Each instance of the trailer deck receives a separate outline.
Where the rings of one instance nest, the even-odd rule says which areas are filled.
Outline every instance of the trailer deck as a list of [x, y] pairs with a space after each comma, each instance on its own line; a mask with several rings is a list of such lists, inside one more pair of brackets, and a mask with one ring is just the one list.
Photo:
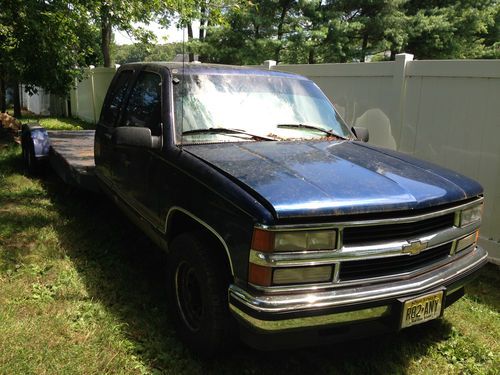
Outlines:
[[94, 191], [98, 191], [98, 187], [96, 178], [94, 174], [95, 167], [94, 154], [94, 140], [95, 130], [82, 130], [80, 131], [47, 131], [50, 143], [50, 148], [48, 158], [52, 167], [56, 172], [66, 183]]

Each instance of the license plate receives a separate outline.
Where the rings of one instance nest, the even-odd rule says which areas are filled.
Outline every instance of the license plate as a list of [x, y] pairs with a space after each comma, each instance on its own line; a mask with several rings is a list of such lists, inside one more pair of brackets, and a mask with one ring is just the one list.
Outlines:
[[431, 320], [435, 319], [441, 316], [442, 310], [443, 290], [403, 301], [403, 309], [401, 323], [401, 328], [405, 328]]

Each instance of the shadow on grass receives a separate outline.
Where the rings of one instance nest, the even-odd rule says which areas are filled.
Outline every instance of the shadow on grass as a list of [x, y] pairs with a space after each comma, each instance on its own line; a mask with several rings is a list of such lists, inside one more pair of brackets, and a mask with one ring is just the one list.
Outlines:
[[[361, 341], [338, 344], [331, 346], [268, 353], [255, 351], [240, 345], [227, 358], [205, 361], [193, 357], [176, 338], [173, 328], [166, 315], [166, 303], [163, 279], [164, 271], [164, 255], [111, 204], [105, 197], [67, 187], [55, 176], [49, 173], [43, 184], [62, 221], [56, 229], [58, 237], [85, 283], [87, 291], [92, 299], [99, 301], [124, 324], [122, 329], [133, 344], [133, 351], [152, 372], [185, 373], [227, 373], [258, 374], [285, 373], [289, 374], [322, 373], [403, 373], [411, 360], [425, 355], [432, 344], [445, 340], [450, 336], [451, 326], [443, 319], [425, 325], [411, 328], [397, 334], [374, 337]], [[0, 169], [18, 166], [17, 160], [3, 159]], [[21, 228], [32, 224], [21, 220], [15, 223]]]

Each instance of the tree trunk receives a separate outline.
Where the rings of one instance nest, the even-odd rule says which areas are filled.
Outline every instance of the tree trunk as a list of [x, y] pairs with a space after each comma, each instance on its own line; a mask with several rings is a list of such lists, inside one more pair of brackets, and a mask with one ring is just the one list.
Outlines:
[[111, 62], [110, 49], [110, 45], [112, 37], [112, 26], [110, 20], [109, 10], [107, 6], [103, 6], [101, 10], [101, 49], [103, 57], [104, 63], [104, 67], [112, 67]]
[[396, 55], [398, 52], [395, 50], [391, 50], [390, 60], [393, 61], [395, 61]]
[[254, 27], [255, 33], [254, 31], [255, 39], [259, 39], [260, 37], [260, 26], [254, 22]]
[[203, 41], [205, 37], [206, 33], [206, 23], [207, 13], [205, 0], [201, 2], [200, 11], [200, 20], [199, 39], [201, 41]]
[[364, 33], [363, 36], [361, 54], [360, 61], [363, 62], [365, 62], [367, 48], [368, 42], [368, 34], [366, 33]]
[[314, 48], [312, 48], [309, 50], [308, 59], [308, 64], [315, 64], [315, 53]]
[[5, 113], [6, 111], [6, 92], [5, 81], [3, 77], [0, 77], [0, 113]]
[[206, 23], [206, 27], [204, 33], [204, 39], [206, 39], [208, 37], [209, 33], [209, 29], [211, 25], [210, 24], [210, 20], [207, 20]]
[[[283, 33], [283, 28], [287, 12], [288, 12], [290, 4], [287, 0], [282, 5], [282, 6], [279, 23], [278, 22], [277, 37], [278, 41], [281, 42], [284, 32]], [[280, 61], [281, 43], [279, 43], [276, 49], [275, 54], [275, 60], [277, 63]]]
[[21, 111], [21, 107], [19, 89], [19, 83], [16, 79], [12, 84], [13, 90], [14, 112], [14, 117], [18, 119], [22, 117]]
[[[192, 41], [193, 37], [193, 31], [191, 22], [188, 22], [187, 26], [188, 38], [188, 42]], [[191, 52], [191, 47], [189, 47], [190, 52], [189, 53], [189, 62], [195, 61], [194, 60], [194, 54], [195, 53]]]

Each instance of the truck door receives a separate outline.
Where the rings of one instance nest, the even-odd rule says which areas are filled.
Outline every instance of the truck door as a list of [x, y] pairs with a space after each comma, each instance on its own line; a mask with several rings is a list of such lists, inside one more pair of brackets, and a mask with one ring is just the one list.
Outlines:
[[[155, 166], [159, 161], [161, 150], [153, 150], [127, 146], [115, 146], [115, 161], [113, 165], [113, 180], [116, 187], [124, 199], [152, 223], [157, 224], [157, 198], [152, 189]], [[147, 71], [141, 71], [131, 91], [120, 121], [120, 126], [133, 127], [146, 127], [150, 129], [153, 136], [162, 136], [161, 113], [162, 101], [161, 97], [162, 93], [161, 87], [162, 79], [158, 73]]]
[[131, 83], [134, 71], [130, 70], [122, 70], [117, 75], [112, 82], [108, 91], [101, 113], [100, 119], [96, 127], [94, 150], [96, 167], [97, 172], [99, 176], [106, 184], [111, 186], [113, 178], [112, 173], [112, 167], [114, 155], [114, 147], [111, 141], [113, 133], [123, 106], [123, 103]]

